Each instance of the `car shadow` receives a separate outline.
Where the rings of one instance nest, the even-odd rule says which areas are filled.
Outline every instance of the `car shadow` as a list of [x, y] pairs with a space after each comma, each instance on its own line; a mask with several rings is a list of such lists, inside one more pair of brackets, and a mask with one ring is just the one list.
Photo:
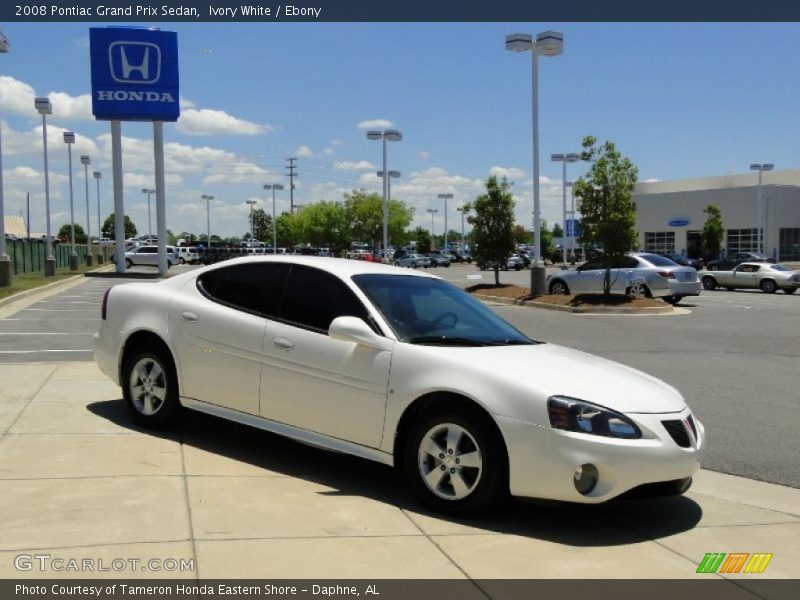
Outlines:
[[[683, 496], [648, 498], [629, 494], [601, 505], [586, 505], [561, 502], [509, 498], [502, 505], [484, 514], [456, 517], [433, 512], [413, 497], [396, 469], [370, 461], [308, 446], [281, 436], [194, 411], [185, 410], [177, 431], [182, 444], [272, 472], [306, 480], [332, 489], [317, 493], [334, 496], [359, 496], [394, 505], [407, 513], [426, 533], [453, 532], [473, 533], [477, 530], [522, 536], [579, 547], [595, 547], [625, 545], [677, 534], [694, 528], [702, 517], [702, 508], [693, 499]], [[163, 438], [166, 432], [143, 430], [131, 422], [122, 399], [90, 403], [86, 408], [95, 415], [119, 426]]]

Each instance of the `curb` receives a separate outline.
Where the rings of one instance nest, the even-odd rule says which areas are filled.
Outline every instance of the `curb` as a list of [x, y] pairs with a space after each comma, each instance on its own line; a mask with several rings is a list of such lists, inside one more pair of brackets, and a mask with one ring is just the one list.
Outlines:
[[475, 294], [474, 296], [481, 300], [507, 305], [513, 305], [580, 314], [627, 314], [636, 315], [659, 314], [672, 314], [675, 312], [673, 306], [657, 307], [573, 307], [561, 305], [556, 305], [533, 301], [534, 300], [523, 300]]
[[128, 272], [124, 273], [117, 273], [114, 271], [109, 271], [105, 272], [91, 272], [84, 274], [85, 277], [111, 279], [165, 279], [157, 273], [132, 273]]

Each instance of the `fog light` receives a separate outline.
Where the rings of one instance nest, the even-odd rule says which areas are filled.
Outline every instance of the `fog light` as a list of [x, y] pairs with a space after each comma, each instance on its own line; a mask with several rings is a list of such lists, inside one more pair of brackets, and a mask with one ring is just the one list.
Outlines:
[[598, 479], [598, 470], [593, 464], [584, 464], [576, 469], [573, 477], [576, 490], [583, 495], [589, 494], [596, 486]]

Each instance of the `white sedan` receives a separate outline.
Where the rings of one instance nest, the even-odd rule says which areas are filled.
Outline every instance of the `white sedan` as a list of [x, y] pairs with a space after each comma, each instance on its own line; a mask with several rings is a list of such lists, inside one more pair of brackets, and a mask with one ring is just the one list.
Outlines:
[[103, 297], [101, 330], [95, 335], [95, 360], [105, 374], [120, 385], [131, 417], [139, 424], [158, 428], [173, 423], [186, 407], [280, 434], [310, 444], [399, 467], [416, 493], [439, 511], [462, 512], [486, 507], [506, 494], [597, 504], [646, 483], [675, 494], [687, 490], [705, 442], [704, 429], [677, 390], [649, 375], [601, 358], [527, 337], [461, 289], [432, 275], [367, 262], [303, 256], [238, 258], [180, 275], [159, 283], [134, 283], [115, 286]]

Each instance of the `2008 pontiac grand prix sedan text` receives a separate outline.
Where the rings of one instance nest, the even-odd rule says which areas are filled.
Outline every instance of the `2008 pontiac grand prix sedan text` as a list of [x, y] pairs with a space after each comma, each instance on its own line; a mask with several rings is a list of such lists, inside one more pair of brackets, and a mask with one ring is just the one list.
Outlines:
[[467, 293], [432, 275], [366, 262], [327, 258], [282, 256], [243, 258], [189, 272], [156, 284], [134, 283], [113, 287], [103, 298], [101, 329], [95, 336], [95, 358], [102, 371], [120, 385], [132, 419], [145, 426], [160, 427], [174, 422], [183, 406], [284, 435], [314, 445], [400, 467], [414, 491], [440, 511], [461, 512], [486, 507], [504, 494], [599, 504], [643, 483], [665, 483], [660, 487], [679, 494], [688, 488], [704, 443], [704, 429], [676, 388], [634, 369], [578, 351], [529, 339]]

